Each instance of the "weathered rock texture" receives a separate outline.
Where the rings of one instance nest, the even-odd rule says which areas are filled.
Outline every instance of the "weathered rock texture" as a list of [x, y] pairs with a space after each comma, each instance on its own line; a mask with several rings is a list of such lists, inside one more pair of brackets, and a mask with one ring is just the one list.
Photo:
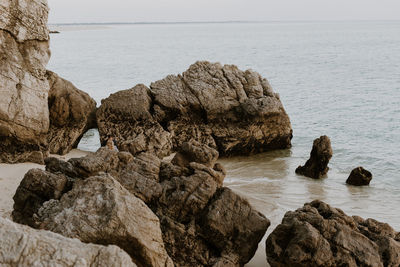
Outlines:
[[320, 201], [314, 201], [295, 211], [286, 213], [280, 225], [271, 233], [266, 242], [267, 259], [271, 266], [338, 266], [378, 266], [400, 266], [400, 234], [396, 232], [387, 224], [370, 219], [365, 220], [357, 216], [349, 217], [343, 211], [334, 208]]
[[[46, 160], [46, 171], [33, 170], [27, 174], [16, 193], [13, 217], [18, 222], [54, 231], [83, 240], [103, 244], [115, 244], [125, 249], [133, 258], [138, 265], [150, 266], [150, 262], [156, 266], [169, 265], [168, 261], [157, 255], [158, 261], [150, 261], [147, 252], [154, 256], [159, 249], [151, 250], [151, 240], [162, 242], [176, 266], [223, 266], [228, 263], [232, 266], [241, 266], [250, 260], [270, 223], [263, 215], [253, 209], [247, 201], [226, 188], [222, 187], [225, 171], [221, 165], [215, 162], [219, 156], [217, 151], [196, 141], [192, 140], [182, 145], [172, 162], [162, 161], [153, 153], [141, 153], [135, 156], [127, 152], [119, 152], [103, 148], [94, 154], [80, 159], [72, 159], [66, 162], [53, 158]], [[152, 217], [148, 206], [158, 218]], [[156, 230], [158, 219], [161, 225]], [[158, 234], [161, 228], [162, 239]], [[137, 255], [138, 247], [141, 254]]]
[[47, 71], [47, 75], [46, 75], [50, 85], [50, 90], [48, 99], [48, 103], [50, 116], [50, 126], [48, 136], [48, 140], [50, 153], [63, 155], [67, 153], [72, 149], [77, 147], [80, 140], [85, 132], [91, 128], [96, 128], [96, 120], [95, 116], [96, 110], [96, 102], [86, 93], [76, 88], [71, 82], [67, 81], [51, 71]]
[[314, 140], [312, 150], [310, 154], [310, 157], [304, 166], [300, 166], [296, 169], [295, 173], [316, 179], [319, 179], [325, 175], [326, 175], [329, 169], [328, 164], [333, 154], [329, 137], [325, 136], [321, 136], [320, 138]]
[[346, 181], [347, 184], [356, 186], [360, 186], [369, 185], [371, 180], [372, 180], [372, 173], [362, 167], [358, 167], [353, 170]]
[[49, 44], [49, 34], [47, 26], [48, 9], [46, 0], [1, 0], [0, 5], [0, 95], [0, 162], [13, 163], [27, 161], [42, 163], [47, 153], [47, 134], [49, 127], [49, 114], [47, 104], [49, 85], [46, 78], [46, 66], [50, 57]]
[[277, 94], [272, 89], [267, 80], [262, 78], [259, 74], [251, 70], [243, 71], [232, 65], [212, 64], [208, 62], [197, 62], [181, 75], [175, 76], [171, 75], [162, 80], [152, 83], [150, 88], [143, 85], [138, 85], [131, 89], [115, 93], [103, 101], [97, 113], [97, 120], [102, 143], [105, 144], [108, 136], [114, 136], [119, 150], [128, 151], [135, 155], [142, 152], [154, 152], [160, 157], [170, 154], [184, 143], [192, 139], [217, 149], [222, 156], [257, 153], [273, 149], [277, 149], [290, 147], [292, 135], [292, 131], [290, 121]]
[[127, 253], [115, 246], [103, 246], [91, 244], [86, 244], [76, 239], [67, 238], [51, 232], [35, 230], [31, 228], [17, 224], [5, 219], [0, 218], [0, 266], [6, 267], [21, 266], [38, 266], [49, 267], [53, 266], [66, 267], [74, 267], [79, 266], [83, 267], [98, 266], [123, 267], [131, 267], [136, 266]]

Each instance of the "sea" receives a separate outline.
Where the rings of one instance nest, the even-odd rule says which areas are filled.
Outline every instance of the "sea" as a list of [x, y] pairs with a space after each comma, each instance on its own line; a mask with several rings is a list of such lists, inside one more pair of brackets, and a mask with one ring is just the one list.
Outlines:
[[[181, 73], [198, 60], [237, 65], [241, 69], [253, 69], [269, 80], [275, 91], [279, 93], [284, 106], [291, 120], [293, 131], [292, 148], [245, 157], [238, 157], [219, 159], [228, 171], [224, 184], [249, 200], [252, 205], [271, 220], [270, 232], [279, 224], [285, 212], [302, 207], [304, 203], [318, 199], [343, 210], [349, 215], [356, 215], [389, 223], [395, 230], [400, 231], [400, 21], [342, 21], [338, 22], [260, 22], [140, 24], [51, 25], [51, 28], [59, 30], [60, 34], [51, 34], [51, 47], [52, 55], [48, 68], [74, 83], [80, 89], [90, 94], [100, 106], [102, 100], [114, 92], [132, 87], [139, 83], [147, 85], [168, 75]], [[323, 135], [330, 136], [333, 154], [328, 175], [323, 179], [315, 180], [294, 174], [296, 168], [308, 159], [314, 139]], [[374, 174], [370, 186], [360, 187], [347, 186], [345, 182], [351, 171], [360, 165]], [[78, 145], [81, 150], [96, 151], [100, 146], [97, 130], [90, 130]], [[248, 266], [265, 266], [265, 243], [261, 242], [256, 257]]]

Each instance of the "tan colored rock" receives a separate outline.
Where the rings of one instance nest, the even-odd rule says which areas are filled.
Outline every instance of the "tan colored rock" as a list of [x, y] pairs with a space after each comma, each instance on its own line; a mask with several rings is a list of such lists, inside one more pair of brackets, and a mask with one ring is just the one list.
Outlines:
[[60, 200], [53, 199], [45, 203], [38, 213], [36, 218], [41, 228], [55, 232], [71, 238], [77, 238], [86, 243], [111, 244], [119, 246], [127, 252], [138, 266], [173, 266], [172, 261], [165, 250], [158, 218], [143, 202], [130, 193], [109, 175], [89, 177], [85, 180], [75, 182], [73, 189], [62, 196]]
[[26, 226], [17, 224], [5, 219], [0, 218], [0, 266], [5, 267], [23, 266], [64, 267], [82, 267], [99, 266], [122, 267], [131, 267], [136, 266], [132, 261], [128, 254], [116, 246], [103, 246], [91, 244], [86, 244], [76, 239], [70, 239], [54, 233], [46, 231], [35, 230]]
[[46, 75], [50, 85], [50, 89], [48, 101], [50, 116], [50, 126], [48, 136], [48, 138], [50, 153], [64, 155], [78, 146], [80, 140], [86, 131], [96, 126], [96, 120], [95, 116], [96, 110], [96, 102], [86, 93], [78, 89], [70, 82], [60, 77], [56, 74], [48, 70]]
[[365, 220], [357, 216], [349, 217], [342, 210], [334, 208], [321, 201], [314, 201], [306, 204], [301, 208], [292, 212], [287, 212], [282, 221], [270, 235], [266, 242], [267, 259], [271, 266], [348, 266], [352, 267], [361, 266], [400, 266], [400, 233], [396, 232], [387, 224], [371, 219]]
[[49, 86], [45, 76], [47, 63], [50, 57], [49, 44], [49, 38], [47, 24], [48, 10], [47, 1], [43, 0], [32, 1], [28, 0], [2, 0], [0, 4], [0, 55], [1, 61], [0, 70], [0, 162], [11, 163], [29, 161], [41, 163], [48, 152], [46, 136], [49, 126], [49, 113], [47, 105]]
[[223, 66], [219, 63], [197, 62], [181, 75], [174, 76], [170, 75], [163, 79], [151, 84], [150, 89], [143, 85], [138, 85], [129, 90], [121, 91], [104, 100], [97, 114], [100, 135], [103, 142], [111, 135], [116, 137], [118, 148], [135, 154], [154, 151], [160, 157], [175, 151], [185, 143], [193, 139], [201, 143], [217, 149], [221, 156], [258, 153], [270, 150], [287, 148], [291, 146], [292, 131], [290, 121], [277, 94], [272, 89], [267, 80], [263, 78], [257, 73], [251, 70], [243, 71], [232, 65]]

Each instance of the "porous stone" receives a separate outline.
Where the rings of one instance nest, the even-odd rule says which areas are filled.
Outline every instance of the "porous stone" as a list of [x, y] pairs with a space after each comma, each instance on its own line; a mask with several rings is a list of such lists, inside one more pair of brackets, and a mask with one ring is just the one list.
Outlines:
[[314, 140], [312, 150], [310, 154], [310, 157], [307, 161], [304, 166], [300, 166], [296, 169], [295, 173], [316, 179], [319, 179], [326, 175], [329, 169], [328, 164], [333, 154], [329, 137], [325, 136], [321, 136], [321, 137]]
[[347, 184], [357, 186], [362, 186], [369, 185], [371, 180], [372, 180], [372, 173], [362, 167], [358, 167], [358, 168], [353, 169], [351, 173], [346, 181]]

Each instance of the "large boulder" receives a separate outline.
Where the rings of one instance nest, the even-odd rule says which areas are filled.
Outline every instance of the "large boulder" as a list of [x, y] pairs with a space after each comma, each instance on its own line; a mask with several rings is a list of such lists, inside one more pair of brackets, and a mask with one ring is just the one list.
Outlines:
[[73, 267], [80, 266], [84, 267], [97, 266], [124, 267], [132, 267], [136, 266], [132, 261], [128, 254], [116, 246], [103, 246], [91, 244], [86, 244], [76, 239], [72, 239], [47, 231], [41, 231], [17, 224], [5, 219], [0, 218], [0, 266], [6, 267], [21, 266], [38, 266], [49, 267], [53, 266], [66, 267]]
[[[46, 181], [40, 186], [35, 185], [36, 179], [27, 179], [17, 191], [15, 199], [20, 199], [24, 205], [15, 206], [14, 214], [18, 214], [23, 223], [33, 222], [33, 226], [51, 230], [69, 236], [75, 236], [85, 241], [103, 244], [117, 244], [128, 251], [134, 259], [138, 257], [132, 246], [136, 241], [124, 242], [120, 240], [135, 240], [135, 234], [142, 231], [154, 239], [163, 242], [166, 250], [176, 266], [223, 266], [228, 263], [232, 266], [240, 266], [249, 261], [254, 254], [259, 242], [264, 235], [270, 223], [264, 216], [253, 209], [247, 201], [222, 185], [226, 173], [223, 167], [215, 162], [219, 153], [210, 147], [193, 140], [184, 144], [171, 162], [162, 160], [152, 153], [144, 152], [134, 156], [127, 152], [119, 152], [104, 148], [83, 158], [73, 159], [66, 162], [54, 158], [46, 159], [46, 171], [36, 174], [49, 176], [40, 180]], [[150, 208], [160, 222], [157, 231], [152, 221], [140, 220], [142, 213], [149, 213], [143, 207]], [[33, 192], [27, 192], [26, 188], [33, 188], [39, 197], [31, 201], [25, 201]], [[132, 198], [136, 197], [140, 199], [122, 201], [120, 195], [125, 195], [129, 193]], [[147, 231], [159, 232], [161, 227], [162, 237], [153, 237]], [[137, 232], [126, 231], [131, 223], [137, 227]], [[66, 187], [62, 186], [63, 177], [67, 178]], [[143, 246], [149, 243], [145, 237]], [[54, 182], [58, 176], [60, 184]], [[136, 261], [138, 265], [144, 264]], [[54, 193], [50, 194], [52, 188]]]
[[75, 182], [74, 187], [59, 200], [54, 199], [45, 203], [39, 210], [35, 219], [39, 228], [55, 232], [71, 238], [77, 238], [86, 243], [109, 244], [117, 245], [127, 252], [138, 266], [173, 266], [172, 261], [165, 250], [158, 218], [154, 214], [143, 202], [130, 193], [109, 175], [91, 177], [84, 180]]
[[266, 242], [267, 259], [272, 267], [277, 266], [366, 266], [400, 266], [400, 233], [396, 232], [387, 224], [371, 219], [365, 220], [357, 216], [349, 217], [342, 210], [334, 208], [320, 201], [314, 201], [304, 205], [304, 207], [293, 212], [287, 212], [282, 221], [270, 235]]
[[369, 185], [372, 179], [372, 173], [362, 167], [358, 167], [354, 169], [353, 169], [348, 178], [346, 181], [347, 184], [357, 186], [362, 186]]
[[135, 155], [142, 152], [155, 152], [158, 156], [162, 157], [179, 148], [184, 143], [193, 139], [218, 150], [221, 156], [257, 153], [274, 149], [288, 148], [291, 144], [292, 132], [290, 121], [277, 94], [272, 89], [267, 80], [254, 71], [241, 71], [236, 66], [230, 65], [223, 66], [218, 63], [197, 62], [181, 75], [175, 76], [171, 75], [162, 80], [152, 83], [150, 88], [143, 85], [138, 85], [131, 89], [119, 92], [102, 101], [102, 104], [97, 113], [97, 119], [101, 140], [104, 145], [109, 136], [113, 136], [120, 150], [128, 151]]
[[49, 34], [47, 26], [48, 8], [46, 0], [2, 0], [0, 4], [0, 56], [1, 60], [0, 71], [0, 162], [12, 163], [28, 161], [42, 163], [48, 152], [47, 143], [47, 134], [49, 127], [49, 114], [47, 102], [49, 87], [46, 77], [46, 66], [50, 57], [49, 44]]
[[91, 128], [96, 128], [96, 120], [95, 116], [96, 110], [96, 102], [86, 93], [78, 89], [70, 82], [60, 77], [56, 74], [48, 70], [46, 75], [50, 85], [50, 90], [48, 99], [48, 103], [50, 116], [50, 126], [48, 136], [48, 140], [50, 153], [63, 155], [71, 151], [71, 149], [76, 148], [84, 133]]
[[312, 150], [310, 154], [310, 158], [307, 161], [304, 166], [300, 166], [294, 171], [298, 174], [306, 176], [311, 178], [318, 179], [326, 175], [329, 169], [328, 164], [333, 154], [329, 137], [325, 136], [321, 136], [321, 137], [314, 140]]

